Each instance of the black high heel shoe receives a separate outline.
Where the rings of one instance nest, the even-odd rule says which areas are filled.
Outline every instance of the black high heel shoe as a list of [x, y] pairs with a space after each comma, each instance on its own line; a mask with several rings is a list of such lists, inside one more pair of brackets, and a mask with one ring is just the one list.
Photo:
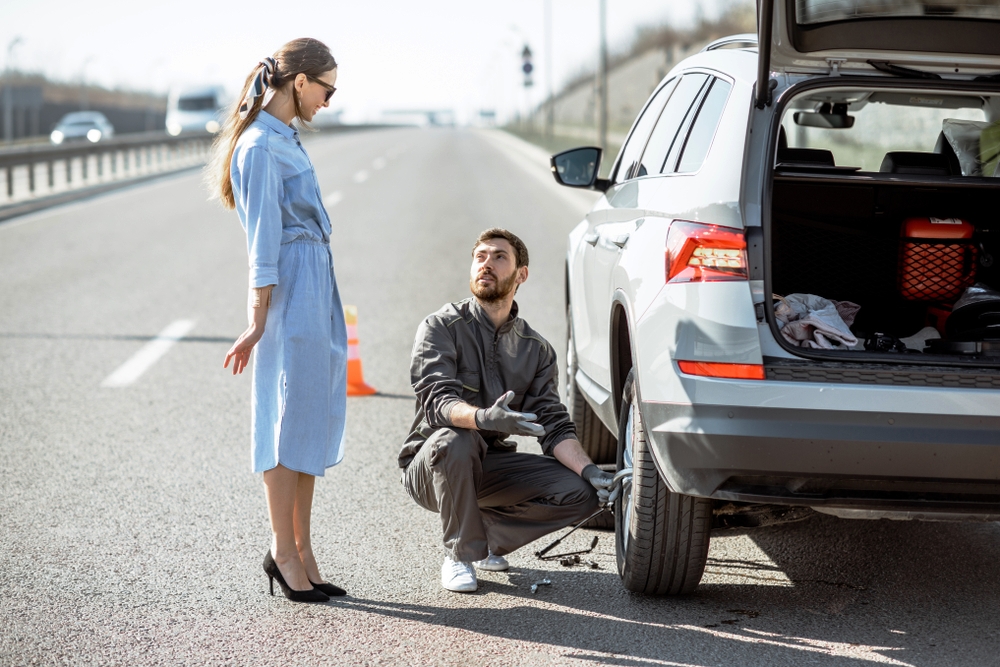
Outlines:
[[314, 588], [306, 590], [295, 590], [290, 588], [285, 581], [278, 567], [271, 554], [269, 549], [264, 557], [263, 568], [269, 579], [271, 596], [274, 596], [274, 581], [276, 579], [285, 597], [290, 600], [296, 602], [324, 602], [329, 601], [329, 597], [323, 592]]
[[346, 595], [346, 591], [335, 585], [328, 583], [322, 583], [318, 584], [313, 582], [310, 579], [310, 582], [316, 590], [320, 591], [330, 597], [341, 596]]

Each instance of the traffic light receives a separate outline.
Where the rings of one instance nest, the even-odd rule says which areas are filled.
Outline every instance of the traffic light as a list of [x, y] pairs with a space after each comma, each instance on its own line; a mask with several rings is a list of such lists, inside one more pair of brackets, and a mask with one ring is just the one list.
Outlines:
[[523, 49], [522, 54], [522, 71], [524, 75], [524, 87], [527, 88], [533, 86], [532, 73], [534, 68], [532, 62], [532, 52], [529, 46], [526, 44]]

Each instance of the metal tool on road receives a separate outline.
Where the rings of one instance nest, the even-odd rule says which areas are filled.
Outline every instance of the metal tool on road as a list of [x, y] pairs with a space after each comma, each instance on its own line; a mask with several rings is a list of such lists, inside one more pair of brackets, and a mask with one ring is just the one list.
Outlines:
[[547, 578], [545, 578], [531, 585], [531, 591], [533, 594], [537, 593], [539, 586], [551, 586], [552, 582]]
[[614, 503], [618, 496], [618, 489], [619, 485], [630, 483], [633, 472], [633, 468], [624, 468], [615, 474], [608, 501], [593, 514], [576, 524], [565, 534], [552, 542], [542, 549], [534, 553], [540, 560], [553, 560], [591, 552], [596, 546], [599, 540], [598, 536], [594, 537], [588, 549], [551, 555], [546, 555], [571, 534], [605, 511], [611, 511]]

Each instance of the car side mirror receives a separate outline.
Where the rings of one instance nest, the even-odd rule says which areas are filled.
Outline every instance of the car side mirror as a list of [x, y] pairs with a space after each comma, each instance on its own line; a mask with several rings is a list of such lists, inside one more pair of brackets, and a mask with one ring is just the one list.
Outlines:
[[592, 189], [604, 192], [610, 187], [610, 180], [598, 178], [602, 153], [602, 149], [597, 147], [583, 147], [561, 152], [551, 157], [551, 167], [554, 178], [559, 184], [569, 187]]

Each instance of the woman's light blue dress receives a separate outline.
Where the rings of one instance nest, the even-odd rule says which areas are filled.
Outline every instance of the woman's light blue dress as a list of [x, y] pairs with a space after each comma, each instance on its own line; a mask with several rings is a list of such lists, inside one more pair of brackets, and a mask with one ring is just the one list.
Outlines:
[[300, 143], [298, 132], [263, 110], [239, 139], [232, 159], [230, 171], [238, 216], [247, 234], [250, 288], [274, 285], [264, 333], [253, 354], [252, 423], [252, 465], [254, 472], [264, 472], [279, 464], [296, 471], [319, 476], [342, 459], [346, 406], [347, 333], [329, 244], [331, 227], [312, 163]]

